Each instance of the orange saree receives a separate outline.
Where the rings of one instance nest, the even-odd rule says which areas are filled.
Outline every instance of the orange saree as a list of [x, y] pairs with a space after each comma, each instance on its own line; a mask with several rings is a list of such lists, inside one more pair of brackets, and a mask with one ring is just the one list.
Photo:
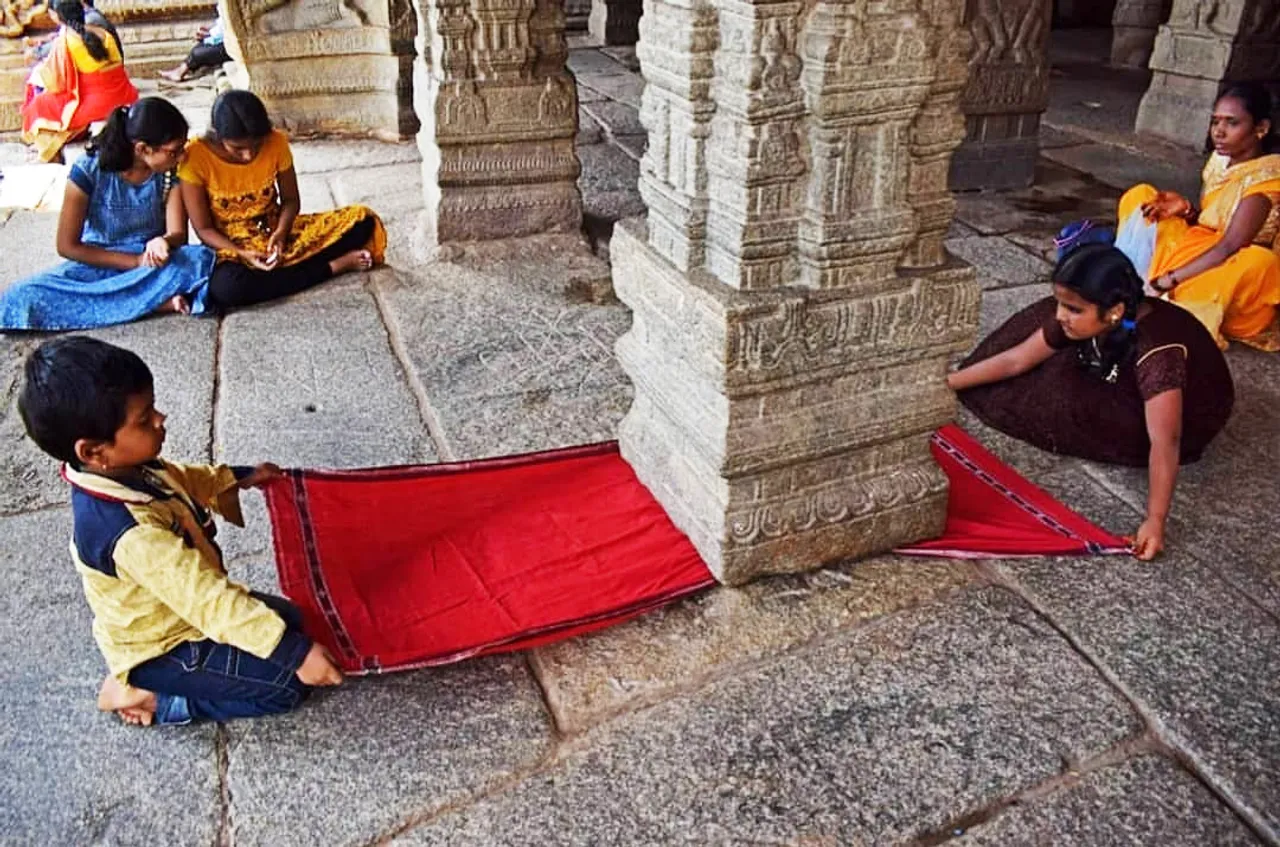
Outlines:
[[27, 82], [23, 108], [23, 141], [34, 146], [42, 162], [56, 158], [64, 145], [96, 121], [105, 120], [116, 107], [130, 105], [138, 99], [138, 92], [129, 79], [113, 38], [104, 31], [91, 27], [107, 47], [109, 58], [103, 62], [92, 58], [77, 34], [68, 31], [57, 37], [48, 55], [32, 72]]
[[[1162, 221], [1154, 226], [1154, 243], [1145, 279], [1152, 280], [1191, 261], [1213, 247], [1223, 235], [1239, 203], [1246, 197], [1262, 193], [1272, 201], [1271, 212], [1251, 244], [1241, 249], [1218, 266], [1181, 282], [1167, 298], [1195, 314], [1225, 348], [1227, 339], [1236, 340], [1264, 350], [1280, 351], [1280, 325], [1277, 321], [1277, 307], [1280, 303], [1280, 256], [1272, 246], [1280, 232], [1280, 154], [1265, 155], [1230, 167], [1226, 156], [1211, 155], [1202, 174], [1201, 212], [1195, 226], [1178, 217]], [[1120, 200], [1119, 219], [1122, 228], [1145, 225], [1139, 207], [1155, 198], [1156, 188], [1146, 184], [1133, 187]]]

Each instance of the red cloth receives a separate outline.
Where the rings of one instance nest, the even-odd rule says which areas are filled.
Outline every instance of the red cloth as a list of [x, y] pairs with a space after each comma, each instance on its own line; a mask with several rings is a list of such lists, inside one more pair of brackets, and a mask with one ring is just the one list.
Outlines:
[[488, 653], [523, 649], [610, 625], [714, 584], [714, 579], [693, 548], [609, 443], [543, 453], [466, 463], [347, 472], [295, 471], [267, 488], [281, 587], [303, 612], [309, 634], [329, 647], [346, 673], [362, 673], [441, 664]]
[[[366, 673], [442, 664], [489, 653], [524, 649], [617, 623], [714, 584], [714, 579], [686, 537], [678, 530], [620, 456], [614, 443], [474, 462], [358, 471], [293, 471], [266, 489], [282, 590], [302, 609], [309, 635], [329, 647], [346, 673]], [[899, 552], [952, 557], [1124, 553], [1124, 542], [1090, 524], [1017, 475], [953, 425], [935, 435], [934, 451], [952, 483], [945, 537]]]
[[957, 426], [947, 425], [933, 435], [932, 454], [949, 477], [950, 486], [947, 518], [943, 537], [896, 550], [904, 554], [956, 558], [1007, 558], [1025, 556], [1053, 556], [1123, 554], [1131, 552], [1126, 541], [1092, 524], [1019, 475]]

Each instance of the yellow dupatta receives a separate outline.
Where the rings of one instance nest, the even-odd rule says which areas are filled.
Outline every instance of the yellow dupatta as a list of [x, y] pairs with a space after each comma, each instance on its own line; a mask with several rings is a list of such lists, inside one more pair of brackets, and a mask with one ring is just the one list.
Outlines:
[[1273, 206], [1266, 220], [1254, 239], [1255, 244], [1272, 248], [1280, 231], [1280, 154], [1269, 154], [1229, 167], [1227, 156], [1212, 154], [1206, 163], [1202, 175], [1203, 188], [1198, 223], [1221, 232], [1225, 230], [1240, 202], [1246, 197], [1257, 194], [1267, 195]]

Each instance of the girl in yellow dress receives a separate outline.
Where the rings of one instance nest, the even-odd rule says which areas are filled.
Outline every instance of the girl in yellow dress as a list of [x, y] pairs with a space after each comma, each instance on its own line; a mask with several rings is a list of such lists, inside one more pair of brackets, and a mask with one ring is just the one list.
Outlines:
[[297, 180], [287, 136], [273, 128], [263, 103], [249, 91], [231, 89], [214, 100], [210, 133], [189, 143], [179, 172], [184, 200], [195, 231], [202, 242], [217, 251], [218, 261], [209, 280], [207, 303], [221, 312], [297, 293], [345, 272], [367, 269], [384, 261], [387, 234], [378, 216], [367, 207], [355, 205], [315, 214], [301, 214]]
[[1224, 348], [1229, 338], [1266, 350], [1280, 350], [1280, 329], [1277, 325], [1277, 306], [1280, 300], [1280, 243], [1280, 143], [1271, 122], [1271, 98], [1265, 87], [1249, 84], [1228, 87], [1215, 103], [1208, 138], [1214, 152], [1203, 169], [1200, 210], [1174, 192], [1158, 190], [1146, 183], [1130, 189], [1120, 200], [1117, 244], [1131, 259], [1152, 290], [1194, 313]]

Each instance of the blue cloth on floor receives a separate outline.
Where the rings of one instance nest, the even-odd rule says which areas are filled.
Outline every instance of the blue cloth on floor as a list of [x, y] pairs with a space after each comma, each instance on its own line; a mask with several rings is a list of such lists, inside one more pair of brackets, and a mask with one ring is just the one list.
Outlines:
[[[140, 267], [123, 271], [68, 261], [12, 285], [0, 295], [0, 330], [55, 330], [86, 329], [132, 321], [151, 313], [178, 294], [188, 297], [194, 315], [206, 311], [205, 298], [206, 285], [216, 257], [206, 246], [187, 245], [171, 250], [169, 262], [161, 268]], [[81, 237], [81, 243], [136, 256], [144, 251], [146, 242], [165, 233], [165, 176], [158, 173], [140, 185], [131, 184], [118, 173], [100, 171], [95, 154], [76, 161], [67, 178], [90, 197]]]

